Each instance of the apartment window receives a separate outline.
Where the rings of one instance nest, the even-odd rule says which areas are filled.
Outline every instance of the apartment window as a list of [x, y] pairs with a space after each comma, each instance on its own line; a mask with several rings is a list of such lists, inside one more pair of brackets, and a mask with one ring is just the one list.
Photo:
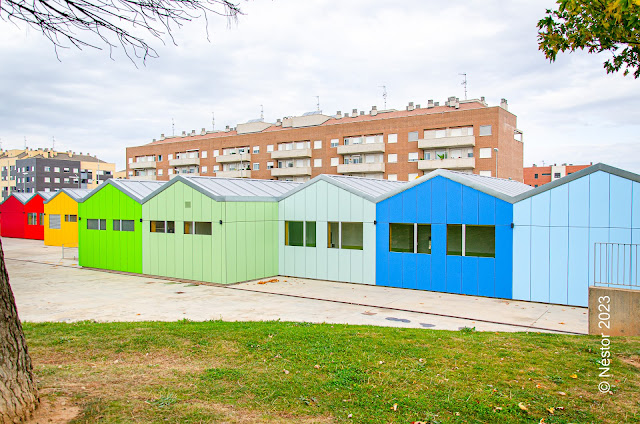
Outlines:
[[314, 149], [321, 149], [322, 147], [322, 140], [315, 140], [314, 143]]
[[491, 153], [492, 148], [480, 148], [479, 151], [479, 156], [481, 159], [484, 158], [491, 158], [492, 154]]
[[50, 172], [51, 170], [52, 169], [48, 166], [45, 166], [44, 169], [45, 172]]
[[253, 170], [256, 171], [260, 169], [259, 163], [253, 163]]
[[304, 221], [285, 221], [285, 245], [290, 246], [304, 246]]
[[90, 230], [106, 230], [106, 219], [87, 219], [87, 229]]
[[492, 171], [488, 170], [480, 170], [479, 173], [480, 177], [481, 176], [491, 177], [492, 175]]
[[539, 186], [537, 184], [533, 187], [537, 188]]
[[260, 150], [260, 147], [258, 146], [254, 146], [253, 149], [253, 153], [255, 154], [259, 154]]
[[66, 167], [64, 167], [63, 170], [64, 173], [68, 173], [70, 172], [70, 168]]
[[59, 214], [49, 214], [49, 229], [61, 229], [61, 215]]
[[314, 221], [306, 221], [305, 224], [305, 243], [306, 247], [316, 247], [316, 222]]
[[460, 149], [451, 149], [450, 151], [450, 155], [449, 157], [453, 159], [458, 159], [462, 157], [462, 150]]
[[50, 192], [51, 191], [50, 188], [48, 188], [48, 187], [43, 190], [46, 192]]
[[[163, 174], [163, 169], [158, 169], [157, 171], [157, 175], [160, 176], [164, 175]], [[204, 168], [204, 172], [206, 172], [206, 167], [206, 166], [202, 168]]]
[[468, 225], [450, 224], [447, 227], [447, 255], [482, 257], [495, 257], [495, 226]]
[[388, 134], [388, 143], [397, 143], [397, 134]]
[[214, 165], [213, 167], [213, 171], [216, 172], [218, 172], [220, 169], [219, 165]]
[[485, 125], [479, 127], [479, 135], [482, 136], [488, 136], [492, 135], [492, 129], [491, 125]]
[[184, 222], [184, 234], [207, 235], [212, 235], [212, 222]]
[[175, 221], [150, 221], [150, 232], [155, 233], [175, 233]]
[[537, 174], [534, 174], [534, 179], [538, 179], [539, 178], [539, 174], [535, 173]]
[[542, 176], [549, 176], [552, 174], [548, 173], [542, 173]]
[[331, 158], [331, 166], [333, 166], [334, 167], [339, 165], [339, 158], [335, 157], [336, 158]]
[[60, 183], [60, 178], [54, 178], [54, 183]]
[[317, 167], [322, 167], [322, 159], [318, 158], [319, 159], [314, 159], [314, 167], [319, 168]]
[[136, 229], [135, 228], [134, 220], [113, 220], [113, 231], [123, 231], [132, 232]]
[[129, 177], [133, 176], [133, 171], [128, 171], [128, 175]]
[[274, 146], [272, 145], [267, 145], [267, 152], [273, 152], [274, 150]]
[[201, 168], [200, 166], [201, 173], [207, 173], [208, 171], [208, 167], [206, 166], [202, 166]]
[[77, 222], [77, 215], [71, 215], [67, 214], [66, 216], [65, 214], [65, 222]]
[[171, 167], [168, 171], [168, 175], [173, 175], [174, 173], [174, 169], [172, 168]]
[[334, 148], [332, 147], [337, 147], [339, 144], [339, 139], [331, 139], [330, 146], [330, 147]]
[[397, 154], [388, 154], [387, 158], [387, 162], [390, 163], [397, 163]]
[[50, 183], [51, 181], [50, 177], [44, 177], [44, 182], [46, 183]]
[[267, 170], [273, 169], [274, 167], [274, 162], [267, 162]]
[[418, 140], [418, 131], [408, 132], [408, 140], [409, 142], [413, 142]]
[[363, 143], [363, 138], [361, 137], [345, 137], [344, 140], [344, 145], [358, 145]]
[[411, 162], [417, 162], [418, 160], [418, 152], [410, 152], [408, 155], [408, 161]]
[[363, 222], [341, 222], [341, 248], [346, 249], [363, 250]]
[[561, 178], [561, 173], [554, 173], [554, 177], [555, 179], [560, 178]]
[[79, 171], [78, 168], [73, 168], [73, 172], [76, 173], [80, 172]]
[[59, 173], [60, 171], [60, 167], [54, 167], [54, 172], [55, 172]]
[[[157, 161], [161, 162], [162, 160], [162, 155], [158, 155], [157, 157]], [[203, 152], [203, 157], [206, 157], [206, 152]]]
[[414, 180], [418, 178], [418, 174], [416, 173], [409, 173], [408, 176], [408, 181], [410, 181]]
[[173, 160], [173, 154], [169, 154], [168, 156], [168, 160], [170, 161]]
[[69, 183], [70, 181], [71, 180], [67, 177], [64, 178], [64, 183]]
[[131, 164], [133, 163], [133, 158], [129, 157], [131, 158], [128, 158], [128, 163]]
[[213, 157], [218, 157], [219, 155], [219, 150], [213, 150]]
[[397, 174], [388, 174], [388, 178], [386, 178], [390, 181], [397, 181]]

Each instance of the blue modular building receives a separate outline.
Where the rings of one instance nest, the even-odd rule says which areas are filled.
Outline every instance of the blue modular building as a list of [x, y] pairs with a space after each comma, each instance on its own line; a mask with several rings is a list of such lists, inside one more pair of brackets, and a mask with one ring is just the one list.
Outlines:
[[588, 306], [588, 286], [596, 284], [615, 285], [638, 290], [638, 246], [640, 242], [640, 176], [602, 164], [597, 164], [522, 194], [514, 198], [513, 217], [514, 224], [513, 239], [513, 299], [581, 306]]
[[513, 295], [513, 198], [533, 190], [530, 186], [514, 181], [445, 170], [436, 170], [378, 199], [376, 206], [376, 284], [388, 286], [512, 299]]

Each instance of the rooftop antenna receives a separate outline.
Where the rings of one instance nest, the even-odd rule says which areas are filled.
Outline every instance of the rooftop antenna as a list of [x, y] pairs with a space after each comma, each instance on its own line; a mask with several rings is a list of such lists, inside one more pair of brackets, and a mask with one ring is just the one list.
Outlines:
[[384, 88], [383, 89], [383, 94], [382, 94], [384, 102], [384, 108], [386, 111], [387, 107], [387, 94], [386, 85], [383, 85], [378, 87]]
[[175, 136], [175, 127], [174, 118], [172, 118], [172, 136]]
[[212, 114], [212, 131], [215, 131], [215, 116], [213, 111]]
[[52, 150], [55, 151], [55, 136], [52, 136]]
[[260, 105], [261, 107], [261, 113], [260, 117], [261, 121], [264, 121], [264, 109], [262, 104]]
[[320, 109], [320, 96], [315, 96], [317, 100], [317, 110], [319, 113]]
[[24, 147], [26, 151], [27, 148], [27, 140], [25, 135], [24, 137]]
[[467, 74], [465, 73], [459, 73], [459, 75], [463, 76], [463, 81], [461, 84], [464, 88], [464, 96], [466, 101], [467, 99]]

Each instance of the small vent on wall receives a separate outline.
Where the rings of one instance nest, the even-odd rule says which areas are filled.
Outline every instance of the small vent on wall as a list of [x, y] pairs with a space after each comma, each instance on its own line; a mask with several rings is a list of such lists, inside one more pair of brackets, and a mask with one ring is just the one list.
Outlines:
[[191, 208], [191, 202], [189, 201], [185, 201], [185, 208]]

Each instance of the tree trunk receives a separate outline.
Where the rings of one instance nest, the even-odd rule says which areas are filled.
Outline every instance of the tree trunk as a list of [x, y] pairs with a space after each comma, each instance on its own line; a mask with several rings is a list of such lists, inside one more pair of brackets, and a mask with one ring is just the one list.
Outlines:
[[24, 335], [18, 315], [14, 296], [9, 283], [9, 279], [5, 264], [1, 241], [0, 244], [0, 423], [6, 424], [11, 423], [18, 423], [29, 418], [39, 403], [35, 379], [33, 373], [31, 359], [28, 352]]

